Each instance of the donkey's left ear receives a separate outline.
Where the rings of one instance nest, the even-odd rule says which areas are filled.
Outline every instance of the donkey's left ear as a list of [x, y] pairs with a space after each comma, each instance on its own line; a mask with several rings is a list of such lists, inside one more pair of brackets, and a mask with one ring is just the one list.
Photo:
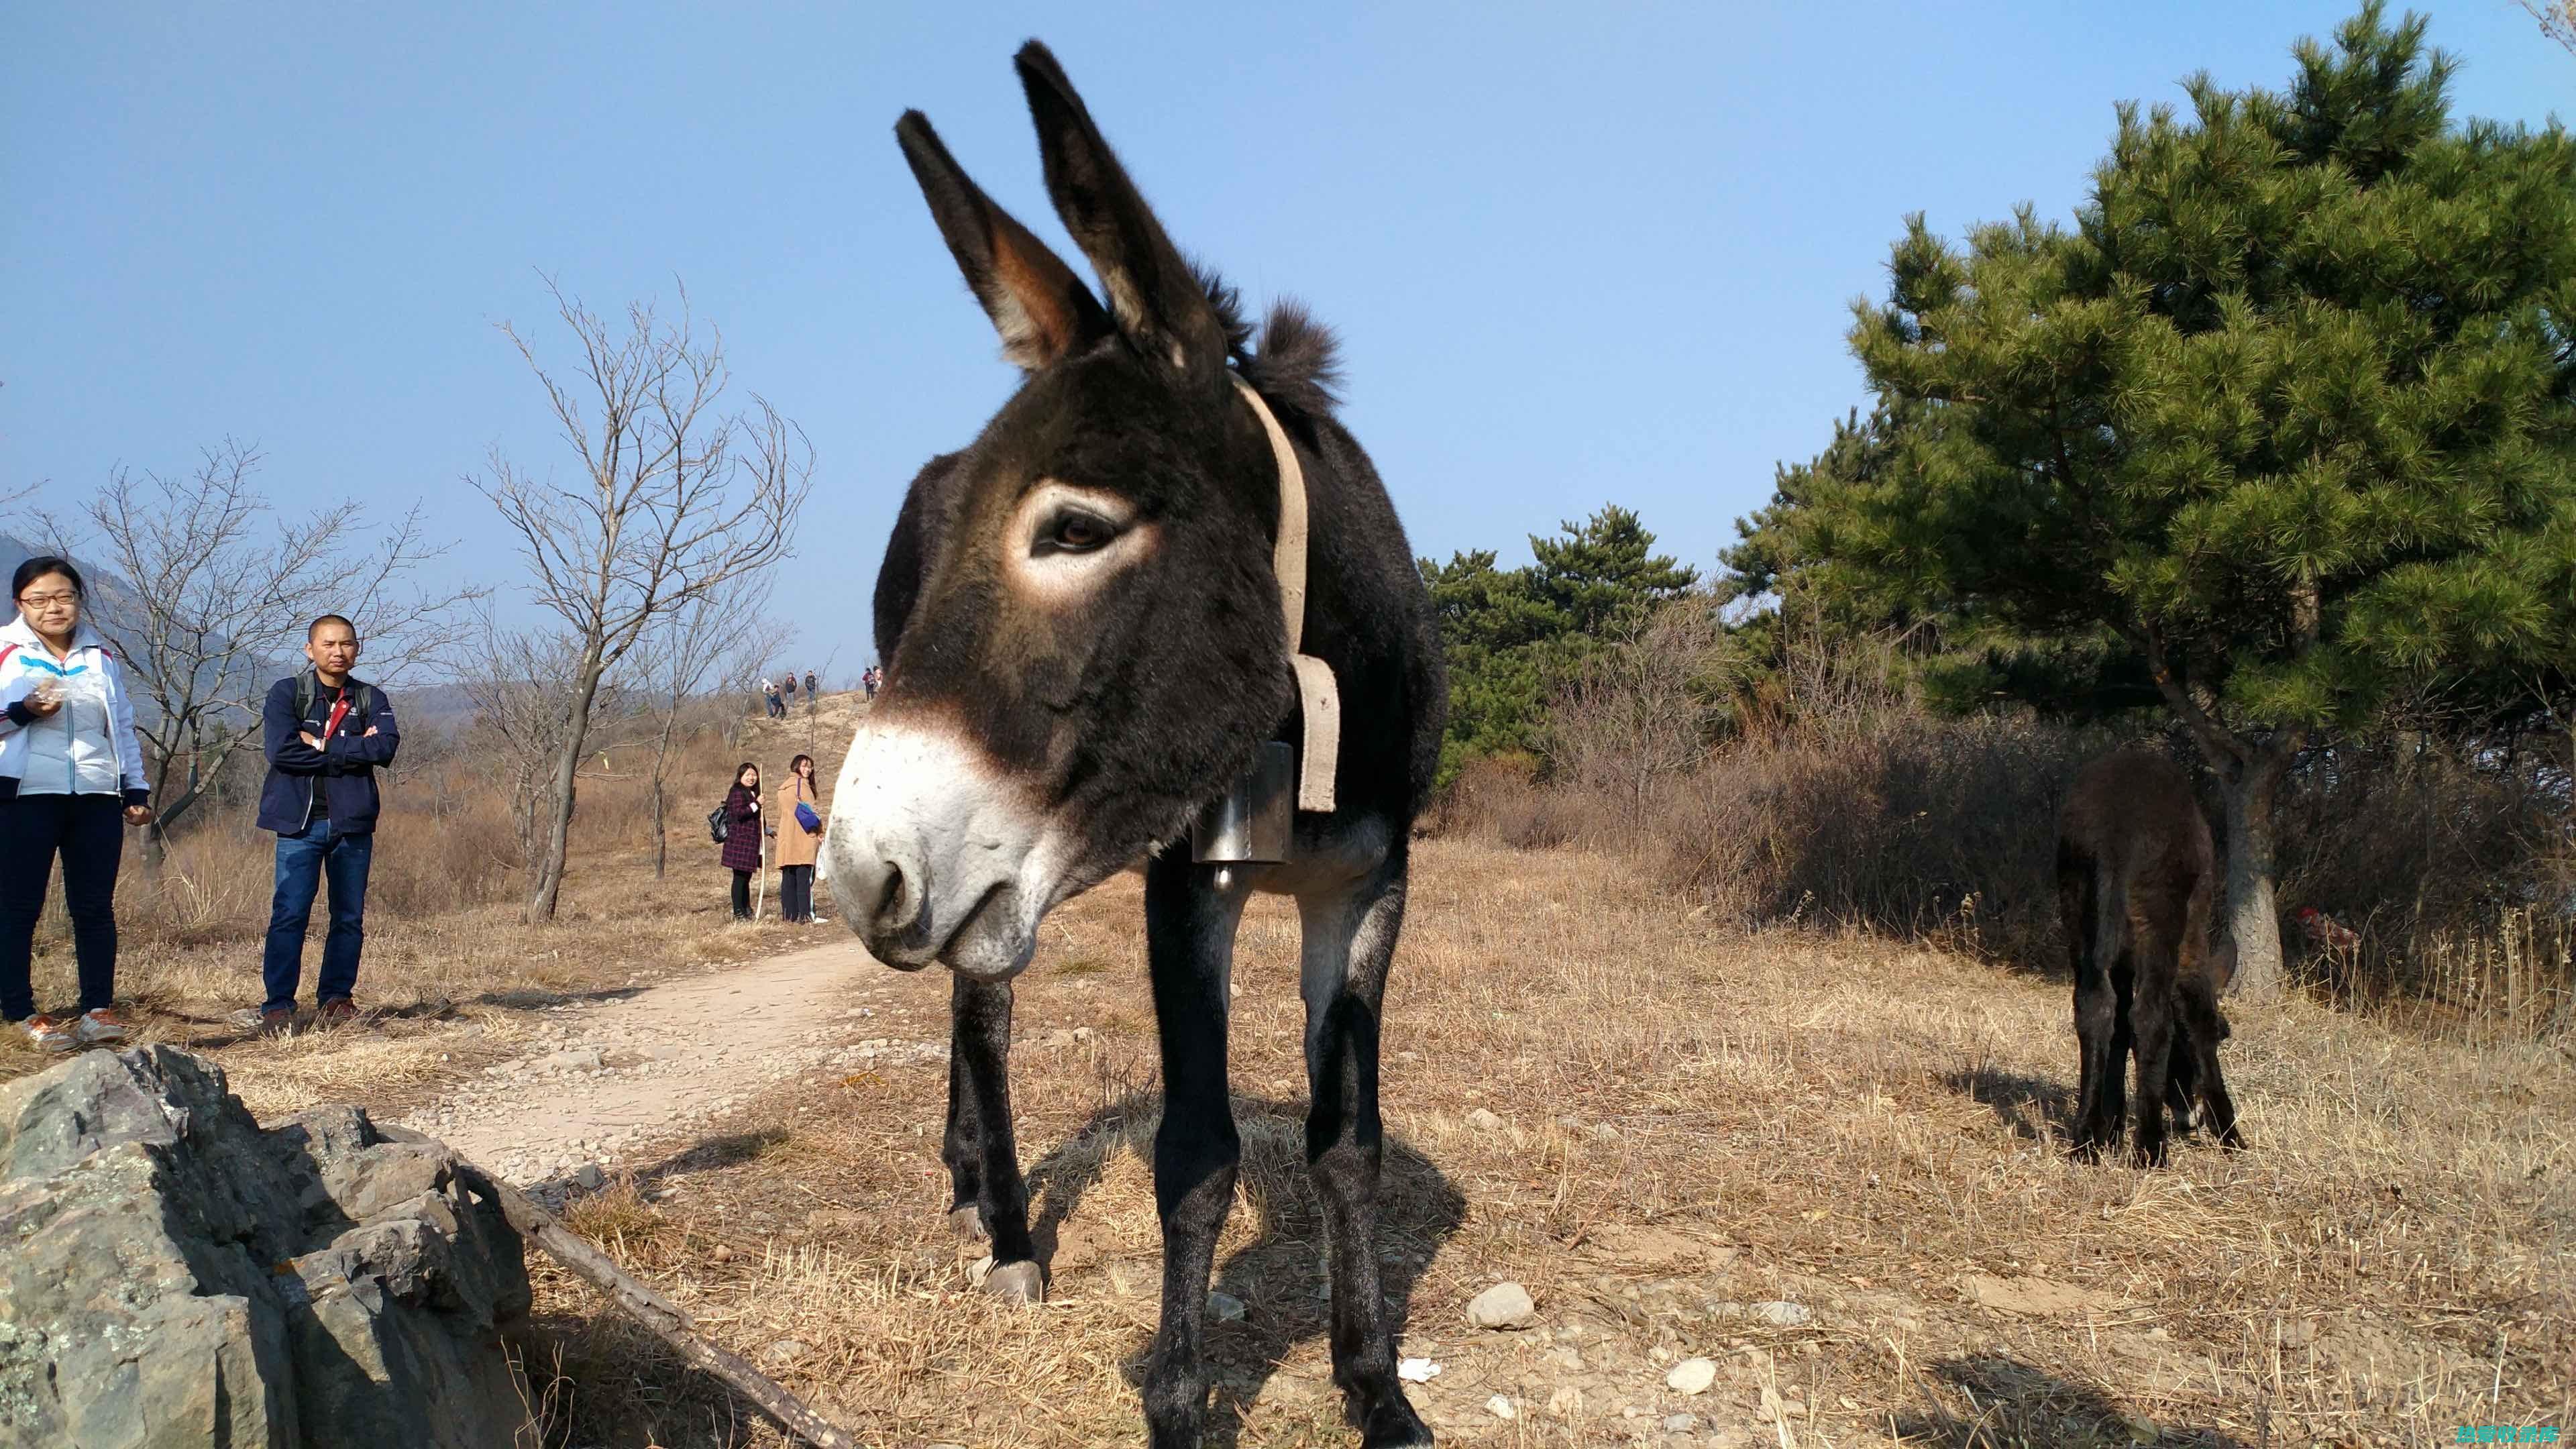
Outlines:
[[1145, 354], [1185, 372], [1221, 376], [1227, 356], [1226, 334], [1200, 282], [1175, 248], [1098, 129], [1069, 79], [1046, 47], [1033, 39], [1018, 52], [1015, 63], [1028, 97], [1051, 197], [1071, 236], [1097, 270], [1119, 330]]

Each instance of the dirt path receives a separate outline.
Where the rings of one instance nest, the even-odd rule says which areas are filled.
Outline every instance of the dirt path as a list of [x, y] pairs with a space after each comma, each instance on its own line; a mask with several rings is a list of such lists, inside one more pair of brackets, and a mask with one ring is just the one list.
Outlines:
[[796, 1073], [850, 1073], [946, 1061], [945, 978], [902, 976], [881, 966], [835, 927], [819, 926], [825, 944], [761, 962], [548, 1009], [531, 1050], [396, 1120], [445, 1140], [466, 1156], [528, 1188], [564, 1185], [591, 1166], [611, 1173], [678, 1142], [698, 1126]]

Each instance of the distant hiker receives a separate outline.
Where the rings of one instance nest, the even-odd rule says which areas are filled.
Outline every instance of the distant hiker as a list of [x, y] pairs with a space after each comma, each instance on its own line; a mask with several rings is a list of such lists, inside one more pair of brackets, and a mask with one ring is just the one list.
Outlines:
[[274, 1034], [291, 1028], [312, 907], [327, 875], [330, 918], [315, 988], [321, 1024], [338, 1025], [357, 1016], [354, 994], [364, 936], [363, 915], [380, 801], [374, 770], [392, 764], [400, 742], [394, 710], [382, 690], [351, 675], [362, 646], [351, 621], [328, 613], [308, 626], [307, 670], [273, 683], [262, 706], [264, 750], [269, 766], [256, 819], [259, 828], [276, 833], [272, 910], [263, 953], [264, 1003], [234, 1016], [238, 1024]]
[[812, 896], [814, 866], [825, 820], [814, 776], [815, 767], [811, 756], [799, 753], [790, 762], [790, 787], [778, 800], [774, 861], [780, 869], [780, 896], [782, 919], [793, 924], [813, 923]]
[[862, 682], [866, 700], [871, 703], [876, 695], [879, 684], [879, 670], [874, 666], [870, 666], [863, 674]]
[[770, 718], [779, 718], [784, 716], [785, 712], [778, 687], [769, 677], [762, 677], [759, 686], [764, 698], [766, 716]]
[[719, 861], [733, 872], [731, 895], [733, 918], [747, 921], [752, 915], [750, 881], [753, 873], [762, 869], [762, 826], [759, 773], [755, 764], [746, 761], [739, 767], [735, 782], [721, 807], [727, 828]]
[[809, 714], [813, 711], [819, 700], [820, 693], [815, 672], [809, 669], [804, 675], [803, 679], [805, 692], [808, 704]]
[[[0, 882], [0, 1013], [20, 1025], [32, 1043], [46, 1052], [127, 1038], [131, 1023], [113, 1003], [117, 934], [113, 900], [123, 841], [119, 821], [140, 827], [154, 819], [121, 666], [82, 616], [86, 588], [75, 566], [60, 557], [38, 556], [19, 565], [11, 581], [17, 616], [0, 637]], [[33, 936], [58, 854], [75, 945], [81, 1011], [75, 1023], [36, 1011], [31, 982]]]

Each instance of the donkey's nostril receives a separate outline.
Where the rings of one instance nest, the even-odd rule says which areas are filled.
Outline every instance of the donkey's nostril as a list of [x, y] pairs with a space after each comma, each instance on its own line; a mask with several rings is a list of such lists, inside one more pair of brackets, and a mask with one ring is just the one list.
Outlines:
[[884, 877], [881, 892], [873, 913], [880, 923], [891, 925], [900, 913], [904, 888], [906, 881], [901, 867], [895, 862], [887, 861], [883, 863]]

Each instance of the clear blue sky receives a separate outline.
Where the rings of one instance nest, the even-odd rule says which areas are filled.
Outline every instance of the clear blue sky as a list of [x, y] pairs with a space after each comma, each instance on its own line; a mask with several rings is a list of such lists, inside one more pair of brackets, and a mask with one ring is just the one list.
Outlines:
[[[604, 310], [687, 283], [699, 313], [725, 329], [737, 378], [804, 424], [820, 452], [818, 487], [778, 597], [803, 631], [796, 659], [850, 670], [869, 648], [867, 597], [901, 489], [925, 456], [967, 441], [1015, 381], [941, 245], [889, 133], [904, 107], [921, 106], [984, 187], [1062, 249], [1009, 54], [1030, 34], [1052, 45], [1175, 237], [1260, 301], [1302, 296], [1345, 338], [1350, 421], [1381, 467], [1419, 554], [1489, 545], [1522, 562], [1528, 535], [1617, 500], [1705, 572], [1783, 459], [1809, 456], [1861, 390], [1843, 341], [1852, 298], [1881, 291], [1887, 247], [1913, 209], [1948, 233], [2027, 201], [2062, 219], [2080, 199], [2122, 98], [2177, 100], [2179, 78], [2205, 67], [2226, 85], [2284, 83], [2291, 40], [2343, 19], [2346, 4], [1859, 4], [1824, 6], [1229, 6], [77, 5], [11, 6], [0, 32], [0, 490], [44, 478], [58, 504], [122, 464], [171, 472], [229, 433], [266, 450], [265, 487], [287, 509], [356, 495], [392, 514], [422, 499], [459, 572], [507, 585], [517, 570], [486, 503], [463, 484], [495, 445], [532, 467], [564, 467], [533, 383], [494, 325], [512, 318], [559, 347], [539, 270]], [[2434, 0], [2433, 40], [2461, 57], [2461, 112], [2538, 123], [2576, 99], [2576, 58], [2544, 40], [2512, 0]]]

